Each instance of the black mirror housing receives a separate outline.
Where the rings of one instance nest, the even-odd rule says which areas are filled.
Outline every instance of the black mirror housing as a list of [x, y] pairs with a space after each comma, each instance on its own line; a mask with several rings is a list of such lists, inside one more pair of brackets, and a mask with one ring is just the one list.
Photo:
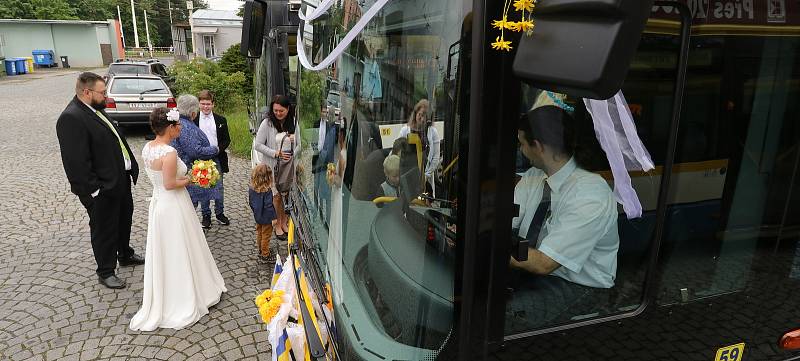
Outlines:
[[240, 46], [241, 54], [246, 57], [251, 58], [257, 58], [261, 56], [264, 34], [266, 10], [266, 5], [261, 2], [253, 0], [247, 0], [244, 5], [242, 34], [242, 38]]
[[538, 88], [586, 98], [607, 99], [614, 95], [622, 86], [651, 10], [653, 0], [539, 0], [533, 14], [535, 25], [531, 36], [522, 35], [513, 64], [514, 74]]

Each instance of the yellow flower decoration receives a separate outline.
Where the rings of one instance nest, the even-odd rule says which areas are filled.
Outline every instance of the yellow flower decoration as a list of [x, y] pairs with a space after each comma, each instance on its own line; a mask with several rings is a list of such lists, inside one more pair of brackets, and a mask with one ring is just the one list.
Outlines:
[[512, 41], [506, 41], [501, 37], [497, 37], [495, 42], [491, 43], [492, 48], [496, 50], [504, 50], [509, 51], [513, 48], [510, 46], [511, 42]]
[[261, 318], [263, 322], [268, 323], [277, 313], [280, 309], [282, 302], [283, 302], [282, 297], [286, 292], [280, 290], [274, 292], [268, 289], [263, 292], [255, 298], [255, 302], [258, 307]]
[[260, 308], [261, 306], [267, 302], [267, 297], [264, 297], [263, 293], [262, 295], [257, 296], [255, 300], [255, 304]]
[[516, 23], [516, 29], [515, 31], [527, 32], [533, 29], [534, 25], [533, 21], [532, 20], [529, 20], [525, 21], [520, 21]]
[[509, 27], [506, 15], [501, 19], [503, 20], [495, 20], [492, 22], [492, 26], [495, 28], [500, 29], [509, 28]]
[[526, 11], [531, 12], [534, 8], [534, 4], [533, 0], [516, 0], [513, 4], [514, 7], [516, 11]]
[[[501, 20], [493, 20], [491, 25], [495, 28], [500, 30], [500, 36], [496, 38], [495, 42], [491, 43], [492, 48], [496, 50], [503, 50], [508, 51], [512, 50], [511, 41], [506, 41], [504, 35], [504, 30], [508, 30], [516, 32], [524, 32], [530, 36], [534, 25], [531, 15], [531, 13], [535, 6], [536, 0], [506, 0], [505, 1]], [[513, 2], [514, 10], [521, 13], [520, 21], [508, 21], [508, 13]]]

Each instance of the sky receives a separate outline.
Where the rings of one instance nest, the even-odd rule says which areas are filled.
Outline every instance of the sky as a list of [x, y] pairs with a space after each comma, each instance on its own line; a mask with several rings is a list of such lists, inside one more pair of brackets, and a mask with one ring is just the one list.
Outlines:
[[243, 1], [237, 0], [206, 0], [208, 4], [210, 9], [221, 10], [237, 10], [243, 3]]

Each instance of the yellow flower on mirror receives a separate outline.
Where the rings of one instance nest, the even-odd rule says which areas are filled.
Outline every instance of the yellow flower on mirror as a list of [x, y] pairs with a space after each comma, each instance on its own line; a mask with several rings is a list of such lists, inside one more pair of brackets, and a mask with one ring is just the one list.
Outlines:
[[495, 42], [491, 43], [492, 48], [496, 50], [502, 50], [509, 51], [513, 48], [510, 46], [511, 42], [512, 41], [506, 41], [501, 37], [497, 37]]
[[515, 32], [521, 31], [519, 29], [519, 24], [520, 23], [511, 21], [507, 23], [507, 29], [508, 29]]
[[528, 20], [524, 21], [520, 21], [515, 23], [517, 29], [514, 31], [526, 32], [531, 31], [534, 27], [534, 22], [531, 20]]
[[513, 4], [514, 7], [516, 11], [526, 11], [531, 12], [533, 9], [535, 5], [533, 0], [516, 0]]
[[505, 16], [500, 20], [495, 20], [491, 23], [493, 27], [501, 30], [505, 28], [510, 30], [509, 25], [509, 23], [506, 16]]

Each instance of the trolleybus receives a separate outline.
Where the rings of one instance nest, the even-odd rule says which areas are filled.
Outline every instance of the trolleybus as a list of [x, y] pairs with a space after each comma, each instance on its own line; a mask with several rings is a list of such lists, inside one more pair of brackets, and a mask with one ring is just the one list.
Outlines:
[[[323, 340], [309, 332], [311, 358], [353, 360], [783, 360], [800, 358], [800, 312], [800, 172], [800, 3], [793, 0], [687, 0], [675, 2], [635, 0], [538, 0], [533, 11], [534, 27], [530, 35], [505, 31], [503, 41], [511, 41], [509, 51], [492, 48], [502, 35], [492, 22], [514, 14], [514, 1], [430, 0], [338, 0], [317, 19], [302, 22], [297, 13], [310, 14], [326, 1], [247, 0], [242, 50], [256, 61], [253, 126], [256, 130], [272, 95], [285, 94], [302, 103], [304, 76], [324, 78], [319, 98], [301, 109], [337, 108], [318, 124], [336, 129], [331, 175], [317, 154], [326, 146], [314, 124], [303, 124], [304, 147], [296, 157], [298, 180], [288, 200], [299, 246], [294, 247], [316, 296], [314, 302], [333, 311], [319, 316], [331, 336]], [[620, 206], [614, 223], [618, 240], [612, 286], [589, 291], [557, 316], [538, 323], [526, 322], [540, 309], [510, 309], [513, 299], [543, 300], [542, 290], [519, 288], [509, 260], [523, 258], [511, 225], [523, 205], [514, 203], [518, 179], [532, 166], [519, 152], [518, 120], [549, 94], [565, 94], [563, 100], [550, 103], [570, 111], [579, 147], [589, 151], [583, 167], [614, 184], [608, 161], [597, 143], [593, 122], [582, 99], [611, 97], [619, 88], [624, 94], [638, 134], [652, 158], [656, 169], [628, 173], [642, 207], [642, 216], [629, 219]], [[316, 71], [304, 69], [297, 50], [300, 46], [312, 65], [329, 57], [363, 17], [374, 15], [330, 66]], [[395, 142], [420, 100], [428, 102], [423, 130]], [[383, 165], [387, 156], [399, 157], [399, 176], [391, 180]], [[423, 177], [434, 147], [440, 154], [432, 178]], [[430, 139], [426, 128], [435, 128], [438, 138]], [[395, 192], [387, 195], [385, 183], [393, 184]]]

